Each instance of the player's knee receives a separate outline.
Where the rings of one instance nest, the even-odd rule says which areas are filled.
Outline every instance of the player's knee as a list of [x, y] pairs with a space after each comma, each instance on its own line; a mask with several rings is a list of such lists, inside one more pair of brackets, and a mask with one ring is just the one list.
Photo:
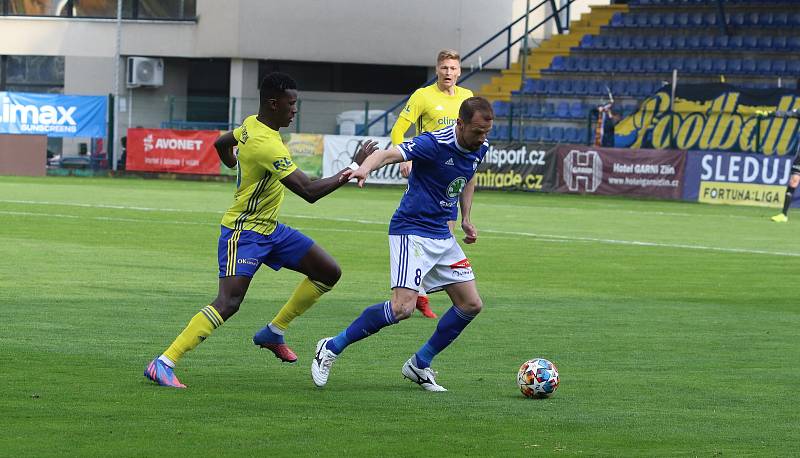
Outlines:
[[243, 300], [244, 296], [226, 296], [222, 297], [219, 297], [215, 300], [213, 305], [223, 319], [226, 320], [231, 316], [237, 313]]
[[480, 297], [476, 297], [476, 298], [466, 301], [462, 304], [460, 304], [460, 308], [465, 312], [471, 315], [476, 315], [482, 311], [483, 305], [482, 301]]
[[411, 316], [415, 307], [415, 304], [402, 302], [392, 302], [392, 310], [394, 314], [396, 319], [399, 321], [405, 320]]

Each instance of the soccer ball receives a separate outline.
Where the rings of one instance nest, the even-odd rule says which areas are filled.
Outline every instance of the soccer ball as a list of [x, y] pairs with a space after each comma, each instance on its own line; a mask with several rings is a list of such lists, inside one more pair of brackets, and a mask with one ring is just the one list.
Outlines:
[[546, 398], [552, 396], [559, 386], [559, 374], [555, 365], [547, 359], [541, 358], [534, 358], [523, 363], [518, 372], [517, 381], [519, 387], [524, 396], [530, 398]]

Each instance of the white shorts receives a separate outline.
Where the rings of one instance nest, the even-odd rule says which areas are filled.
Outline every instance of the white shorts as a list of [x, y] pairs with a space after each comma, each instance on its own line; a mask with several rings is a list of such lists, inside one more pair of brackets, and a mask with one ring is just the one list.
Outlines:
[[446, 239], [434, 239], [413, 235], [389, 235], [390, 250], [391, 282], [391, 288], [401, 287], [430, 293], [442, 290], [446, 285], [474, 280], [474, 275], [468, 259], [454, 237]]

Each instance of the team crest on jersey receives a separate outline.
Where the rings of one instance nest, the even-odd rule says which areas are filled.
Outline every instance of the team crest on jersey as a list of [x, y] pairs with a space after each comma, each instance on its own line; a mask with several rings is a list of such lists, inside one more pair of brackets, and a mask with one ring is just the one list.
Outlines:
[[463, 190], [466, 185], [467, 181], [465, 177], [458, 177], [449, 184], [447, 188], [447, 195], [451, 198], [458, 197]]

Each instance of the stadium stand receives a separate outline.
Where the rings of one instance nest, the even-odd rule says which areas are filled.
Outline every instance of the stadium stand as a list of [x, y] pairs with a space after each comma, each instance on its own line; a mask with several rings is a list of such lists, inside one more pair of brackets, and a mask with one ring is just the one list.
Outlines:
[[513, 77], [522, 75], [519, 66], [504, 72], [505, 82], [495, 81], [483, 88], [482, 94], [492, 99], [500, 119], [522, 118], [522, 137], [513, 137], [513, 131], [498, 129], [491, 134], [493, 139], [553, 142], [590, 142], [590, 111], [603, 103], [610, 90], [615, 100], [615, 110], [625, 116], [635, 111], [640, 102], [671, 80], [674, 69], [682, 82], [711, 82], [724, 81], [745, 87], [762, 88], [779, 86], [796, 89], [800, 70], [800, 12], [795, 1], [784, 0], [762, 1], [733, 0], [724, 2], [724, 17], [715, 3], [702, 0], [630, 0], [628, 4], [593, 7], [591, 12], [572, 23], [568, 34], [555, 36], [530, 52], [525, 81], [518, 80], [519, 86], [513, 87]]

